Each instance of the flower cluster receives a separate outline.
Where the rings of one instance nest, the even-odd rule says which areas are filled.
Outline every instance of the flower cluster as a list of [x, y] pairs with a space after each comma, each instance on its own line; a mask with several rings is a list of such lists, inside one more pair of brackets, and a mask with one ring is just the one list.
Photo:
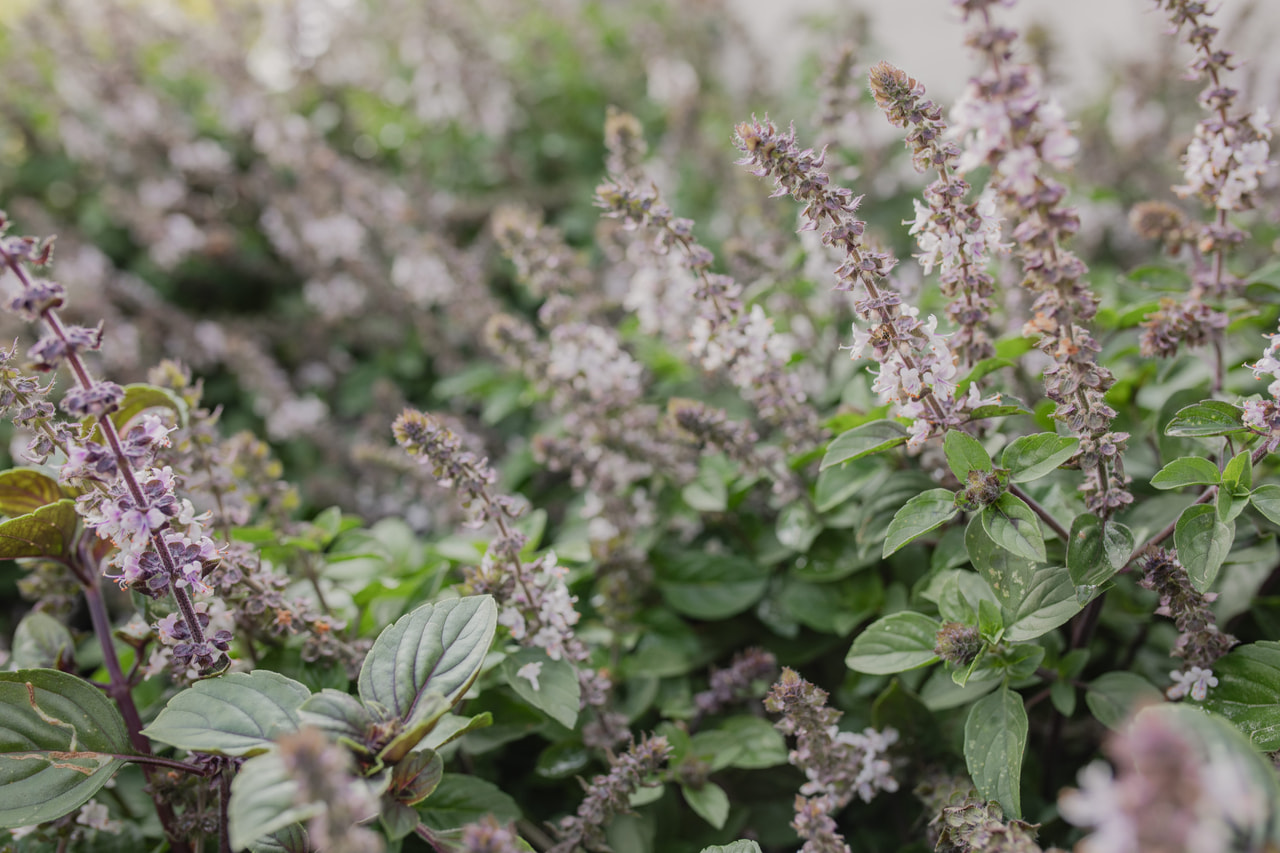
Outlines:
[[736, 654], [728, 667], [711, 671], [709, 688], [694, 695], [693, 703], [700, 715], [714, 714], [749, 696], [753, 683], [773, 676], [777, 668], [776, 657], [764, 649], [753, 647]]
[[594, 776], [589, 785], [583, 781], [583, 787], [588, 793], [575, 815], [564, 817], [557, 826], [558, 842], [548, 853], [573, 853], [580, 848], [596, 851], [604, 851], [609, 849], [605, 841], [604, 828], [616, 814], [630, 812], [629, 800], [643, 785], [647, 777], [657, 772], [664, 766], [671, 751], [671, 746], [665, 737], [654, 736], [643, 739], [639, 744], [633, 742], [628, 750], [611, 760], [611, 770], [606, 774]]
[[[1139, 564], [1143, 573], [1139, 584], [1160, 594], [1160, 602], [1156, 614], [1172, 618], [1180, 634], [1170, 654], [1184, 660], [1186, 673], [1173, 675], [1178, 684], [1170, 690], [1170, 698], [1178, 698], [1191, 690], [1193, 698], [1201, 699], [1212, 673], [1209, 667], [1238, 643], [1235, 637], [1220, 630], [1209, 605], [1217, 598], [1217, 593], [1201, 593], [1193, 586], [1187, 573], [1174, 554], [1156, 547], [1144, 555]], [[1186, 677], [1193, 672], [1190, 683]]]
[[1042, 93], [1038, 71], [1013, 59], [1017, 32], [993, 23], [989, 9], [1000, 0], [952, 0], [965, 22], [974, 24], [967, 43], [984, 56], [986, 68], [972, 80], [952, 112], [953, 128], [965, 141], [956, 169], [963, 174], [983, 165], [991, 166], [990, 188], [1003, 203], [1013, 226], [1012, 236], [1024, 272], [1023, 285], [1036, 295], [1024, 331], [1053, 362], [1044, 370], [1046, 396], [1057, 405], [1053, 416], [1081, 440], [1076, 461], [1086, 477], [1080, 488], [1089, 510], [1105, 519], [1132, 502], [1120, 458], [1129, 434], [1110, 430], [1116, 412], [1103, 399], [1114, 380], [1111, 372], [1097, 362], [1101, 348], [1086, 324], [1096, 315], [1098, 300], [1086, 281], [1087, 265], [1065, 245], [1079, 227], [1078, 211], [1064, 204], [1067, 188], [1047, 173], [1071, 167], [1078, 147], [1060, 107]]
[[1225, 754], [1203, 755], [1169, 717], [1152, 711], [1139, 713], [1126, 728], [1113, 734], [1104, 747], [1115, 768], [1098, 761], [1081, 770], [1078, 789], [1066, 789], [1059, 797], [1059, 812], [1068, 822], [1093, 830], [1076, 848], [1083, 853], [1145, 853], [1149, 851], [1220, 853], [1235, 849], [1239, 830], [1257, 821], [1267, 813], [1266, 801], [1246, 770]]
[[789, 755], [789, 762], [803, 771], [808, 779], [796, 799], [796, 816], [793, 826], [805, 842], [803, 853], [823, 853], [849, 849], [836, 830], [834, 815], [856, 796], [869, 803], [879, 791], [897, 791], [898, 784], [891, 774], [891, 765], [883, 754], [899, 737], [894, 729], [879, 731], [869, 728], [862, 733], [838, 731], [837, 725], [842, 713], [826, 706], [828, 694], [800, 677], [795, 671], [784, 667], [780, 680], [772, 687], [764, 703], [768, 710], [781, 716], [774, 726], [784, 733], [795, 737], [796, 745]]
[[1246, 400], [1243, 404], [1244, 413], [1243, 418], [1245, 425], [1264, 438], [1264, 445], [1268, 453], [1274, 453], [1280, 446], [1280, 332], [1266, 336], [1269, 342], [1261, 358], [1255, 363], [1245, 365], [1254, 372], [1255, 379], [1269, 378], [1273, 380], [1268, 386], [1268, 393], [1272, 399], [1268, 400]]
[[919, 447], [927, 439], [968, 420], [970, 411], [990, 401], [982, 400], [975, 384], [968, 396], [956, 399], [957, 361], [944, 337], [937, 332], [937, 318], [920, 321], [918, 308], [904, 303], [900, 294], [891, 288], [887, 276], [897, 261], [889, 254], [872, 250], [864, 245], [865, 222], [855, 217], [860, 201], [848, 188], [833, 186], [823, 169], [825, 154], [798, 147], [794, 129], [782, 134], [771, 122], [754, 120], [735, 128], [735, 145], [746, 155], [737, 163], [750, 167], [754, 175], [774, 178], [776, 196], [789, 194], [805, 205], [801, 215], [806, 220], [803, 230], [816, 230], [828, 219], [831, 225], [822, 234], [823, 243], [844, 251], [846, 260], [835, 272], [838, 290], [855, 293], [854, 313], [871, 327], [854, 326], [851, 358], [860, 358], [866, 350], [881, 366], [872, 387], [883, 402], [893, 404], [899, 413], [913, 419], [911, 447]]

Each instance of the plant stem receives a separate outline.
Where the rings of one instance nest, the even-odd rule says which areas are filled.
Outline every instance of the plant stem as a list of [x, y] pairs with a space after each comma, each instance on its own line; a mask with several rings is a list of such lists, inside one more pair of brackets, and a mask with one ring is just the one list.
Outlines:
[[1009, 492], [1027, 504], [1062, 541], [1064, 545], [1068, 544], [1070, 536], [1069, 532], [1050, 512], [1016, 484], [1010, 484], [1008, 488]]

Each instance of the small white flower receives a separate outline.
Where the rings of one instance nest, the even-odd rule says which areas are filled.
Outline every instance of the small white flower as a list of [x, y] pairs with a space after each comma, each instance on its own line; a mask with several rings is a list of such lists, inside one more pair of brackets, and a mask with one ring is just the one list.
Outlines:
[[1217, 686], [1219, 682], [1210, 669], [1206, 669], [1196, 666], [1192, 666], [1185, 672], [1174, 671], [1170, 672], [1170, 677], [1175, 683], [1166, 690], [1166, 696], [1172, 700], [1179, 699], [1189, 694], [1194, 701], [1202, 701], [1206, 698], [1208, 689]]
[[517, 671], [517, 676], [530, 682], [534, 691], [536, 692], [540, 691], [540, 686], [539, 679], [543, 663], [539, 661], [525, 663]]

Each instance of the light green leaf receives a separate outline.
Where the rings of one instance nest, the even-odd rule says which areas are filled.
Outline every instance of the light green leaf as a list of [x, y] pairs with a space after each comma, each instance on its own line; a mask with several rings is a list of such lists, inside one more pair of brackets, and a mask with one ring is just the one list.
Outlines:
[[200, 681], [175, 695], [150, 725], [142, 731], [147, 737], [182, 749], [231, 756], [251, 756], [267, 751], [281, 734], [296, 731], [299, 725], [298, 708], [312, 695], [305, 686], [282, 675], [265, 669], [246, 673], [230, 673], [217, 678]]
[[[504, 659], [502, 666], [502, 672], [512, 690], [526, 702], [549, 716], [570, 730], [576, 725], [580, 706], [580, 685], [576, 668], [567, 660], [552, 660], [542, 648], [523, 648]], [[532, 682], [518, 674], [520, 668], [528, 664], [541, 664], [536, 691]]]
[[950, 469], [962, 483], [966, 481], [970, 470], [991, 471], [993, 466], [991, 458], [983, 446], [974, 438], [961, 430], [953, 429], [947, 432], [944, 441], [944, 450]]
[[1082, 513], [1073, 520], [1067, 552], [1067, 566], [1072, 581], [1078, 586], [1098, 586], [1126, 564], [1134, 548], [1134, 536], [1126, 526], [1110, 520], [1105, 524], [1096, 516], [1091, 513]]
[[376, 720], [360, 700], [342, 691], [326, 688], [306, 699], [296, 710], [300, 723], [320, 729], [333, 739], [346, 741], [352, 748], [365, 752], [370, 751], [363, 746]]
[[1028, 721], [1023, 701], [1018, 694], [1005, 687], [975, 703], [970, 710], [965, 726], [964, 752], [969, 773], [983, 799], [999, 801], [1008, 817], [1021, 817], [1020, 777], [1028, 729]]
[[0, 800], [0, 830], [50, 821], [76, 810], [104, 786], [123, 762], [112, 754], [133, 754], [122, 717], [97, 688], [72, 675], [49, 669], [26, 669], [0, 674]]
[[1158, 489], [1174, 489], [1192, 485], [1217, 485], [1221, 480], [1221, 473], [1215, 464], [1209, 460], [1201, 457], [1181, 457], [1166, 464], [1151, 480], [1151, 484]]
[[240, 768], [232, 782], [228, 813], [230, 840], [233, 850], [241, 850], [258, 840], [298, 823], [304, 823], [324, 810], [324, 805], [318, 802], [298, 804], [299, 786], [278, 752], [273, 751], [251, 758]]
[[688, 785], [680, 785], [684, 799], [693, 811], [713, 827], [718, 830], [723, 828], [729, 814], [730, 806], [728, 797], [724, 790], [714, 783], [706, 782], [699, 789]]
[[882, 555], [887, 557], [918, 537], [938, 527], [955, 516], [959, 511], [955, 504], [955, 494], [948, 489], [933, 489], [913, 497], [895, 514], [888, 528]]
[[703, 848], [702, 853], [762, 853], [758, 843], [752, 840], [739, 840], [726, 845], [711, 846]]
[[1028, 588], [1022, 600], [1014, 612], [1006, 612], [1005, 621], [1007, 626], [1004, 636], [1005, 641], [1022, 642], [1037, 639], [1068, 621], [1081, 609], [1071, 577], [1062, 566], [1043, 566], [1036, 569], [1029, 582]]
[[1148, 704], [1161, 703], [1165, 698], [1162, 692], [1141, 676], [1131, 672], [1118, 671], [1104, 674], [1090, 683], [1086, 693], [1086, 703], [1097, 720], [1113, 730], [1118, 730], [1138, 708]]
[[1280, 485], [1268, 484], [1257, 487], [1251, 492], [1250, 502], [1258, 512], [1274, 524], [1280, 524]]
[[1234, 524], [1226, 524], [1218, 519], [1215, 507], [1201, 504], [1188, 507], [1180, 516], [1175, 527], [1174, 539], [1179, 559], [1196, 589], [1201, 592], [1208, 591], [1230, 551], [1234, 536]]
[[1016, 611], [1026, 595], [1037, 567], [1035, 561], [1027, 559], [997, 545], [986, 532], [980, 516], [975, 516], [967, 526], [965, 534], [966, 549], [974, 566], [986, 581], [1004, 609]]
[[13, 559], [25, 557], [46, 557], [58, 560], [68, 553], [74, 541], [79, 519], [75, 511], [75, 501], [68, 499], [63, 499], [54, 503], [43, 506], [27, 514], [0, 523], [0, 559]]
[[814, 541], [824, 528], [823, 522], [815, 515], [804, 502], [793, 502], [780, 512], [776, 523], [775, 534], [780, 543], [794, 551], [801, 553], [807, 552]]
[[[441, 714], [458, 701], [474, 681], [489, 650], [497, 627], [497, 609], [492, 596], [467, 597], [422, 605], [399, 619], [378, 636], [368, 654], [359, 675], [358, 693], [366, 705], [375, 702], [387, 708], [412, 727], [422, 715]], [[426, 699], [430, 693], [446, 699], [443, 709]]]
[[26, 468], [16, 468], [0, 472], [0, 514], [11, 517], [23, 516], [49, 504], [54, 503], [65, 497], [57, 481], [51, 477], [37, 470]]
[[907, 430], [894, 421], [880, 420], [861, 425], [845, 432], [832, 440], [825, 453], [820, 468], [823, 470], [839, 464], [888, 449], [906, 442], [908, 438]]
[[1225, 402], [1210, 400], [1191, 405], [1179, 410], [1166, 426], [1165, 435], [1185, 437], [1205, 437], [1226, 435], [1244, 430], [1242, 410]]
[[24, 616], [13, 634], [12, 663], [20, 669], [41, 668], [59, 669], [58, 664], [70, 658], [74, 652], [75, 644], [67, 627], [48, 614], [40, 611], [31, 611]]
[[1043, 562], [1046, 558], [1045, 544], [1038, 519], [1027, 503], [1007, 492], [1000, 495], [996, 502], [984, 508], [978, 516], [982, 519], [983, 529], [994, 543], [1016, 555], [1028, 560]]
[[940, 623], [920, 613], [904, 611], [881, 618], [872, 624], [856, 638], [846, 658], [846, 664], [855, 671], [871, 674], [890, 674], [918, 668], [935, 662], [938, 658], [934, 650]]
[[1219, 682], [1217, 687], [1210, 688], [1204, 707], [1228, 719], [1263, 752], [1280, 751], [1280, 641], [1261, 641], [1236, 648], [1214, 663], [1212, 669]]
[[1079, 443], [1079, 439], [1060, 436], [1053, 433], [1039, 433], [1018, 438], [1005, 448], [1001, 455], [1001, 467], [1010, 470], [1010, 480], [1016, 483], [1029, 482], [1046, 476], [1075, 455]]
[[1247, 494], [1252, 487], [1253, 480], [1251, 454], [1249, 450], [1242, 450], [1231, 459], [1224, 467], [1222, 474], [1222, 481], [1224, 488], [1228, 488], [1236, 494]]
[[658, 587], [668, 605], [681, 615], [704, 620], [721, 620], [747, 610], [763, 596], [768, 586], [770, 567], [760, 565], [749, 557], [733, 554], [715, 554], [687, 551], [661, 555], [655, 562]]

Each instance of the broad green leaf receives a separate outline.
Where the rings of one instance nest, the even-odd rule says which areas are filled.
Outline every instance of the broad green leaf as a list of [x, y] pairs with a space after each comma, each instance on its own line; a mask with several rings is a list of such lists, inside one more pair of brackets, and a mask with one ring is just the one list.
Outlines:
[[1224, 467], [1222, 474], [1222, 482], [1224, 487], [1229, 488], [1236, 494], [1247, 494], [1252, 487], [1253, 480], [1252, 471], [1251, 453], [1247, 450], [1242, 450], [1231, 459]]
[[25, 615], [15, 630], [12, 651], [12, 663], [20, 669], [44, 668], [59, 669], [58, 664], [69, 659], [74, 653], [75, 644], [67, 627], [58, 620], [41, 611], [31, 611]]
[[1079, 439], [1060, 436], [1053, 433], [1039, 433], [1018, 438], [1005, 448], [1001, 455], [1001, 467], [1010, 470], [1010, 480], [1015, 483], [1028, 482], [1044, 477], [1074, 456], [1079, 444]]
[[711, 554], [700, 552], [686, 551], [661, 555], [655, 561], [658, 587], [668, 605], [678, 613], [695, 619], [712, 620], [724, 619], [747, 610], [763, 596], [768, 586], [770, 568], [759, 564], [749, 557], [733, 554]]
[[1242, 410], [1235, 406], [1221, 401], [1209, 400], [1188, 406], [1178, 411], [1166, 426], [1165, 431], [1166, 435], [1185, 437], [1205, 437], [1226, 435], [1244, 430]]
[[1027, 503], [1007, 492], [1000, 495], [995, 503], [984, 508], [979, 515], [985, 532], [999, 546], [1024, 559], [1043, 562], [1046, 558], [1045, 544], [1038, 519]]
[[443, 761], [436, 751], [428, 749], [411, 753], [393, 768], [390, 785], [383, 797], [407, 805], [415, 805], [428, 797], [436, 789], [443, 776]]
[[1175, 527], [1174, 539], [1179, 559], [1196, 589], [1201, 592], [1207, 591], [1215, 579], [1231, 548], [1234, 536], [1234, 524], [1225, 524], [1218, 519], [1215, 507], [1201, 504], [1188, 507], [1180, 516]]
[[298, 823], [266, 836], [262, 837], [250, 843], [247, 849], [252, 853], [309, 853], [313, 849], [309, 841], [308, 835], [304, 827]]
[[1165, 698], [1162, 692], [1144, 678], [1132, 672], [1118, 671], [1104, 674], [1090, 683], [1086, 693], [1086, 703], [1097, 720], [1113, 730], [1119, 730], [1135, 711], [1145, 705], [1164, 702]]
[[317, 802], [299, 804], [299, 787], [279, 753], [272, 751], [249, 759], [238, 771], [232, 782], [228, 813], [230, 841], [234, 850], [241, 850], [258, 840], [298, 823], [304, 823], [324, 811], [324, 804]]
[[894, 421], [880, 420], [858, 426], [839, 435], [828, 446], [820, 467], [823, 470], [839, 464], [891, 448], [906, 442], [908, 438], [907, 430]]
[[175, 695], [143, 733], [150, 738], [181, 749], [231, 756], [251, 756], [267, 751], [281, 734], [296, 731], [299, 725], [298, 708], [312, 695], [305, 686], [282, 675], [265, 669], [246, 673], [233, 673], [198, 682]]
[[474, 822], [487, 815], [492, 815], [501, 823], [513, 822], [521, 817], [521, 812], [514, 800], [493, 784], [474, 776], [446, 773], [432, 795], [416, 806], [421, 822], [430, 829], [437, 830], [453, 829]]
[[1280, 524], [1280, 485], [1267, 484], [1258, 487], [1251, 492], [1250, 503], [1266, 518], [1273, 523]]
[[698, 788], [682, 784], [681, 789], [684, 798], [693, 811], [713, 827], [718, 830], [723, 828], [728, 817], [730, 806], [728, 797], [724, 790], [714, 783], [707, 782]]
[[301, 724], [311, 726], [319, 729], [335, 740], [345, 741], [358, 751], [369, 752], [367, 742], [376, 719], [360, 700], [342, 691], [326, 688], [304, 700], [296, 711]]
[[1013, 612], [1006, 611], [1004, 640], [1014, 642], [1022, 642], [1036, 639], [1070, 620], [1081, 608], [1081, 603], [1077, 601], [1075, 587], [1067, 571], [1061, 566], [1042, 566], [1035, 571], [1030, 580], [1028, 588], [1021, 602]]
[[488, 727], [493, 725], [493, 718], [491, 713], [487, 711], [474, 716], [468, 717], [450, 714], [445, 714], [432, 729], [419, 748], [423, 747], [437, 749], [471, 732]]
[[65, 497], [57, 481], [51, 477], [37, 470], [26, 468], [16, 468], [0, 472], [0, 514], [11, 517], [16, 517], [33, 512], [41, 507], [58, 501]]
[[753, 840], [739, 840], [726, 845], [711, 846], [703, 848], [702, 853], [761, 853], [761, 849], [758, 843]]
[[955, 516], [959, 511], [955, 504], [955, 494], [947, 489], [932, 489], [912, 498], [895, 514], [889, 526], [881, 556], [887, 557], [918, 537], [938, 527]]
[[116, 426], [123, 431], [134, 417], [149, 409], [158, 408], [168, 409], [177, 414], [181, 425], [186, 426], [188, 414], [187, 404], [172, 391], [162, 387], [144, 384], [131, 384], [124, 387], [125, 396], [118, 410], [111, 415], [111, 419]]
[[944, 450], [950, 469], [962, 483], [966, 481], [970, 470], [989, 471], [993, 469], [992, 460], [983, 446], [973, 437], [958, 429], [952, 429], [947, 432], [944, 441]]
[[762, 769], [786, 764], [788, 760], [788, 750], [785, 738], [770, 722], [760, 717], [744, 715], [729, 718], [722, 723], [717, 731], [731, 738], [740, 748], [727, 766], [745, 769]]
[[445, 710], [458, 701], [474, 681], [489, 650], [497, 627], [497, 609], [492, 596], [467, 597], [422, 605], [399, 619], [378, 636], [368, 654], [359, 674], [358, 693], [366, 705], [375, 702], [389, 709], [409, 726], [418, 722], [421, 715], [444, 712], [426, 698], [431, 693], [446, 699]]
[[938, 658], [934, 650], [940, 623], [920, 613], [904, 611], [881, 618], [872, 624], [856, 638], [846, 658], [846, 664], [856, 671], [871, 674], [890, 674], [918, 668], [935, 662]]
[[122, 717], [100, 690], [72, 675], [49, 669], [28, 669], [0, 674], [0, 800], [0, 830], [50, 821], [74, 811], [98, 792], [111, 778], [123, 762], [113, 755], [133, 753]]
[[1215, 464], [1209, 460], [1201, 457], [1181, 457], [1166, 464], [1151, 480], [1151, 485], [1158, 489], [1174, 489], [1192, 485], [1217, 485], [1221, 480], [1221, 473]]
[[[576, 724], [580, 707], [580, 686], [576, 668], [567, 660], [552, 660], [542, 648], [523, 648], [506, 658], [502, 664], [502, 671], [508, 684], [521, 699], [549, 716], [567, 728], [572, 729]], [[530, 680], [518, 674], [520, 669], [529, 664], [540, 665], [536, 689]]]
[[1008, 817], [1021, 817], [1020, 777], [1028, 730], [1028, 721], [1022, 697], [1005, 687], [973, 704], [965, 723], [964, 752], [969, 773], [982, 798], [999, 801]]
[[999, 357], [993, 357], [979, 360], [961, 381], [957, 383], [954, 394], [955, 399], [960, 399], [966, 395], [970, 385], [995, 371], [1003, 368], [1016, 366], [1017, 362], [1011, 358]]
[[25, 557], [44, 557], [59, 559], [69, 552], [74, 540], [79, 519], [75, 511], [75, 502], [70, 499], [63, 499], [54, 503], [43, 506], [27, 514], [0, 523], [0, 559], [13, 559]]
[[1015, 554], [995, 543], [987, 533], [980, 517], [974, 516], [967, 526], [965, 534], [966, 549], [974, 567], [987, 582], [1004, 609], [1017, 611], [1028, 591], [1037, 568], [1036, 562]]
[[1236, 648], [1214, 663], [1212, 669], [1219, 682], [1217, 687], [1210, 688], [1204, 707], [1228, 719], [1262, 751], [1269, 752], [1280, 750], [1280, 641], [1260, 641]]
[[1134, 548], [1133, 534], [1126, 526], [1113, 521], [1103, 522], [1091, 513], [1082, 513], [1073, 520], [1067, 551], [1067, 566], [1072, 582], [1079, 586], [1098, 586], [1126, 564]]
[[970, 421], [974, 421], [992, 418], [998, 418], [1032, 413], [1021, 405], [997, 404], [992, 405], [980, 406], [972, 410], [969, 414]]

